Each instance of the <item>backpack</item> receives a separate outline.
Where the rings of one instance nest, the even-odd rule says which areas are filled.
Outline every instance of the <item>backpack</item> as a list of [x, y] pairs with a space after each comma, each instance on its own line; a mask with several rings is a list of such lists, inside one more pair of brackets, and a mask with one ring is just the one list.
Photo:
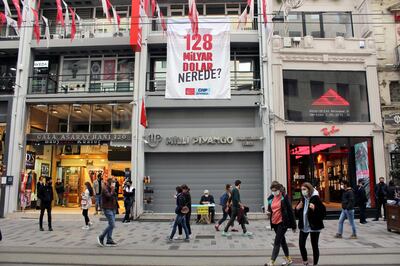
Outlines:
[[219, 205], [224, 206], [226, 205], [229, 198], [229, 196], [226, 192], [220, 197], [220, 201]]

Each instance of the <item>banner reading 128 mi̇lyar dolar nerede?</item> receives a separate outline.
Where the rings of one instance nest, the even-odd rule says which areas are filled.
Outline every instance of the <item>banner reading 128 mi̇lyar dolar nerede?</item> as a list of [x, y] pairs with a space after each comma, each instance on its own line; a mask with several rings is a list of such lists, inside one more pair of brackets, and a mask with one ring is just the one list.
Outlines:
[[223, 19], [201, 18], [199, 21], [199, 27], [198, 34], [192, 34], [191, 25], [189, 19], [172, 19], [168, 20], [167, 67], [166, 98], [179, 99], [230, 99], [230, 25], [229, 20]]

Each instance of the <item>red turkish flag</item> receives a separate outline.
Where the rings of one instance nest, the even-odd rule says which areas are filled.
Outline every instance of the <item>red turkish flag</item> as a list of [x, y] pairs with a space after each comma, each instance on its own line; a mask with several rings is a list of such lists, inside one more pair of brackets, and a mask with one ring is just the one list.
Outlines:
[[266, 0], [262, 0], [262, 13], [264, 21], [264, 25], [268, 24], [267, 23], [267, 19], [268, 21], [267, 16], [267, 9]]
[[151, 15], [152, 15], [153, 18], [157, 7], [157, 3], [156, 0], [151, 0], [152, 11]]
[[61, 0], [56, 0], [57, 9], [56, 22], [57, 24], [59, 21], [64, 28], [65, 26], [63, 14], [63, 10], [61, 4]]
[[141, 112], [140, 123], [143, 127], [147, 128], [148, 127], [148, 123], [147, 118], [145, 104], [144, 99], [142, 99]]
[[191, 25], [193, 34], [197, 34], [198, 32], [198, 19], [199, 13], [198, 13], [195, 0], [189, 0], [189, 12], [188, 14], [190, 22], [191, 20]]
[[20, 28], [22, 23], [21, 7], [20, 6], [19, 0], [12, 0], [12, 1], [17, 12], [18, 20], [18, 28]]
[[0, 26], [1, 26], [7, 22], [7, 18], [6, 18], [5, 14], [0, 11]]
[[34, 32], [34, 36], [38, 44], [40, 41], [40, 33], [39, 18], [38, 13], [35, 9], [31, 8], [32, 10], [32, 12], [34, 16], [34, 26], [33, 30]]
[[70, 7], [69, 8], [71, 15], [72, 19], [71, 26], [71, 42], [72, 42], [75, 36], [76, 32], [76, 27], [75, 14], [74, 10]]

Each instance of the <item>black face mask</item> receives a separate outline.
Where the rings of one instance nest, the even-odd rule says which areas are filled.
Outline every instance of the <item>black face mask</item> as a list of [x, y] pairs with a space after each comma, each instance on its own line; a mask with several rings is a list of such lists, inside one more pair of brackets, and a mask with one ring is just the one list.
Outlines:
[[380, 181], [380, 184], [384, 184], [384, 181]]

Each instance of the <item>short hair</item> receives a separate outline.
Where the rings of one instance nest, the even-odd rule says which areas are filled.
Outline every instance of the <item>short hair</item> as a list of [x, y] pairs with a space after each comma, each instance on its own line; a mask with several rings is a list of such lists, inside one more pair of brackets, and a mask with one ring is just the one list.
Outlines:
[[303, 187], [304, 187], [308, 189], [308, 195], [309, 197], [313, 195], [315, 189], [314, 188], [311, 183], [307, 182], [305, 182], [300, 186]]
[[182, 191], [182, 187], [181, 186], [177, 186], [176, 188], [176, 192], [179, 193], [183, 192]]
[[283, 187], [278, 181], [273, 181], [271, 184], [270, 189], [275, 189], [281, 191]]
[[235, 182], [235, 186], [239, 186], [241, 183], [241, 181], [240, 180], [236, 180]]
[[382, 179], [386, 179], [382, 176], [378, 178], [380, 179], [378, 180]]

